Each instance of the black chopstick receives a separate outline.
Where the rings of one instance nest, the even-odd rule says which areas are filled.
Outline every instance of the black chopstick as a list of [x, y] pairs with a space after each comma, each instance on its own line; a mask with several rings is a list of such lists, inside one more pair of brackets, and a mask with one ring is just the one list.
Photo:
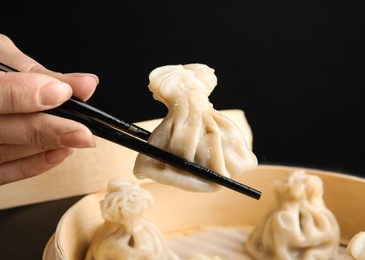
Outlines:
[[[123, 146], [183, 170], [207, 180], [221, 185], [246, 195], [255, 199], [260, 199], [261, 192], [248, 186], [226, 177], [211, 170], [161, 149], [146, 142], [150, 134], [150, 132], [133, 124], [130, 124], [108, 114], [75, 98], [72, 98], [60, 106], [43, 112], [80, 122], [89, 128], [92, 132], [95, 135]], [[0, 70], [7, 72], [14, 72], [17, 71], [5, 65], [0, 63]], [[134, 138], [133, 136], [139, 137]]]
[[[86, 115], [96, 118], [102, 118], [103, 121], [122, 129], [132, 135], [147, 141], [151, 133], [145, 129], [141, 128], [134, 124], [129, 123], [115, 117], [80, 100], [74, 97], [73, 97], [62, 104], [62, 106], [81, 112]], [[16, 70], [4, 64], [0, 63], [0, 71], [11, 72], [17, 72]]]
[[88, 104], [73, 97], [61, 105], [63, 106], [82, 113], [85, 115], [92, 117], [96, 119], [102, 119], [102, 121], [125, 131], [132, 135], [147, 141], [151, 134], [152, 133], [134, 124], [128, 123], [107, 113]]
[[170, 165], [174, 166], [202, 178], [216, 183], [249, 196], [256, 199], [260, 199], [261, 192], [217, 173], [187, 160], [167, 152], [157, 147], [140, 140], [122, 132], [96, 119], [89, 117], [70, 109], [64, 108], [60, 107], [46, 111], [51, 114], [74, 120], [83, 124], [89, 128], [96, 135], [123, 146], [146, 155]]

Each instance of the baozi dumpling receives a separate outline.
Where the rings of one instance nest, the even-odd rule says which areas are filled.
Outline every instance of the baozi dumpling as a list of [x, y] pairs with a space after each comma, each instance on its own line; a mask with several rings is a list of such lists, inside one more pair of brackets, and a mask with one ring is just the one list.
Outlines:
[[248, 252], [254, 259], [265, 260], [287, 260], [306, 259], [327, 260], [334, 259], [337, 254], [339, 248], [340, 232], [339, 226], [335, 217], [331, 211], [326, 207], [323, 198], [323, 184], [321, 179], [317, 176], [308, 174], [304, 171], [298, 170], [287, 174], [283, 180], [278, 180], [274, 185], [277, 197], [277, 202], [273, 209], [260, 221], [250, 235], [246, 243], [246, 248]]
[[188, 257], [187, 260], [222, 260], [224, 259], [219, 256], [215, 256], [211, 257], [201, 253], [194, 253]]
[[349, 243], [346, 248], [346, 253], [350, 256], [355, 260], [365, 260], [365, 231], [361, 231], [358, 233], [353, 237], [351, 239]]
[[122, 177], [110, 181], [108, 185], [107, 194], [104, 199], [100, 203], [102, 215], [104, 219], [104, 223], [96, 232], [88, 249], [85, 260], [126, 260], [138, 260], [142, 259], [147, 260], [179, 260], [178, 256], [168, 248], [164, 237], [157, 227], [143, 218], [143, 214], [145, 210], [149, 209], [153, 202], [152, 196], [148, 191], [141, 188], [135, 179]]
[[[174, 65], [164, 66], [154, 69], [149, 76], [150, 82], [148, 86], [153, 93], [153, 97], [165, 104], [168, 109], [167, 114], [159, 125], [154, 130], [148, 141], [151, 144], [169, 152], [210, 169], [222, 175], [233, 178], [257, 167], [257, 159], [247, 144], [241, 131], [233, 121], [215, 109], [209, 101], [208, 97], [217, 84], [217, 80], [213, 69], [203, 64], [188, 64], [186, 65]], [[221, 186], [193, 175], [144, 155], [138, 153], [133, 172], [138, 179], [148, 178], [160, 183], [177, 187], [185, 190], [201, 192], [213, 192], [218, 190]]]

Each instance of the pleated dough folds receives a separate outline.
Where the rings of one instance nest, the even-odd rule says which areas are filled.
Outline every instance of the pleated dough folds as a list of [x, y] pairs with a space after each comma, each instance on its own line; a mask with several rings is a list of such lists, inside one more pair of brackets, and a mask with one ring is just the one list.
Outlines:
[[[149, 143], [162, 149], [212, 170], [222, 175], [233, 178], [257, 167], [257, 158], [250, 149], [251, 145], [246, 143], [243, 133], [232, 120], [213, 108], [208, 98], [218, 82], [213, 69], [203, 64], [188, 64], [186, 65], [170, 65], [157, 68], [152, 71], [149, 76], [150, 82], [148, 86], [153, 93], [153, 97], [166, 105], [168, 112], [162, 121], [155, 129], [149, 139]], [[135, 176], [140, 179], [148, 178], [160, 183], [177, 187], [185, 190], [199, 192], [214, 192], [220, 189], [219, 185], [195, 176], [142, 154], [138, 154], [133, 171]]]
[[178, 256], [168, 248], [164, 236], [154, 224], [143, 218], [143, 214], [154, 202], [152, 196], [148, 191], [141, 188], [136, 180], [126, 177], [122, 177], [109, 181], [107, 194], [100, 204], [102, 215], [105, 221], [97, 230], [89, 246], [85, 260], [126, 260], [138, 260], [142, 259], [147, 260], [179, 260]]
[[283, 180], [278, 180], [274, 185], [277, 197], [277, 203], [257, 225], [249, 237], [246, 243], [246, 249], [254, 259], [263, 260], [327, 260], [334, 259], [338, 252], [340, 236], [340, 229], [337, 221], [334, 215], [325, 205], [323, 198], [323, 184], [321, 179], [317, 176], [308, 174], [302, 170], [298, 170], [287, 174]]

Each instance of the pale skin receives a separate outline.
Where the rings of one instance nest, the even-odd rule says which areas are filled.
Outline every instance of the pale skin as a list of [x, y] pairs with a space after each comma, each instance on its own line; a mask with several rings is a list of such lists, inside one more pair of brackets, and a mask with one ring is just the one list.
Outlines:
[[100, 81], [95, 74], [81, 73], [73, 73], [63, 74], [49, 70], [19, 50], [10, 38], [0, 33], [0, 62], [9, 66], [21, 72], [0, 72], [0, 185], [6, 184], [35, 176], [43, 173], [63, 162], [66, 158], [72, 154], [74, 148], [90, 148], [95, 146], [94, 138], [90, 130], [82, 124], [41, 112], [58, 106], [73, 96], [85, 101], [91, 97]]

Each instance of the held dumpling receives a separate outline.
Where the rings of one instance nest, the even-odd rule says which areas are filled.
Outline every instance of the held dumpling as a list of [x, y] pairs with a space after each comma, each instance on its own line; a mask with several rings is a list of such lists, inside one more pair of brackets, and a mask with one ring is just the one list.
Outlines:
[[267, 260], [321, 259], [325, 260], [334, 259], [337, 254], [339, 248], [340, 232], [339, 226], [335, 217], [331, 211], [326, 207], [322, 197], [323, 195], [323, 187], [322, 180], [317, 176], [307, 174], [305, 171], [299, 170], [288, 174], [283, 180], [278, 180], [274, 185], [277, 197], [277, 202], [272, 209], [257, 225], [250, 235], [246, 243], [246, 248], [249, 253], [254, 259]]
[[[187, 65], [170, 65], [157, 68], [150, 73], [149, 89], [153, 92], [153, 97], [165, 104], [168, 109], [167, 114], [162, 121], [155, 129], [149, 139], [149, 143], [169, 152], [201, 165], [225, 176], [233, 178], [257, 167], [257, 159], [246, 142], [243, 133], [232, 120], [213, 108], [208, 97], [217, 84], [217, 80], [213, 69], [203, 64], [189, 64]], [[219, 190], [220, 186], [158, 161], [142, 154], [137, 155], [133, 172], [138, 179], [148, 178], [160, 183], [177, 187], [185, 190], [203, 192], [211, 192]]]
[[177, 260], [180, 258], [168, 248], [164, 237], [157, 227], [143, 218], [143, 213], [152, 206], [153, 200], [151, 195], [148, 191], [141, 188], [136, 180], [126, 177], [122, 177], [110, 181], [108, 185], [107, 194], [100, 204], [102, 215], [105, 221], [97, 230], [89, 246], [85, 260], [107, 260], [111, 259], [118, 260], [122, 260], [126, 259], [135, 260], [143, 259], [148, 260]]

